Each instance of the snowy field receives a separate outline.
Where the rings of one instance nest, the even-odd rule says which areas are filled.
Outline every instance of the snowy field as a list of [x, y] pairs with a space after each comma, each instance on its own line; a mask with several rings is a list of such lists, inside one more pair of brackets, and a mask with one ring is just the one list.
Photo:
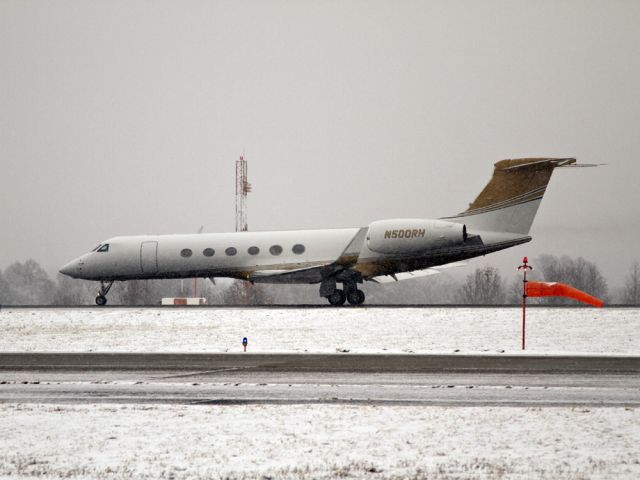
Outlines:
[[[29, 478], [114, 479], [329, 479], [338, 478], [361, 479], [640, 479], [640, 408], [374, 406], [322, 404], [310, 405], [254, 405], [70, 404], [0, 403], [0, 479]], [[0, 351], [239, 352], [242, 337], [248, 337], [250, 352], [468, 352], [479, 353], [520, 352], [520, 309], [449, 308], [243, 309], [130, 309], [1, 309], [0, 314]], [[640, 309], [599, 309], [531, 308], [528, 323], [528, 353], [640, 354]]]
[[640, 478], [640, 462], [637, 446], [640, 442], [640, 416], [638, 410], [604, 408], [600, 409], [531, 408], [358, 407], [329, 405], [303, 406], [242, 406], [226, 407], [94, 405], [78, 406], [0, 405], [0, 478], [33, 477], [43, 478], [104, 479], [288, 478], [315, 479], [349, 478], [388, 479], [496, 479], [581, 479]]
[[[521, 327], [521, 311], [516, 308], [331, 308], [309, 309], [155, 309], [151, 308], [103, 309], [0, 309], [0, 351], [28, 351], [183, 352], [237, 352], [242, 350], [242, 337], [248, 337], [250, 352], [334, 352], [338, 351], [363, 352], [463, 352], [515, 353], [520, 351]], [[527, 352], [532, 353], [563, 353], [640, 354], [640, 309], [531, 308], [527, 317]]]

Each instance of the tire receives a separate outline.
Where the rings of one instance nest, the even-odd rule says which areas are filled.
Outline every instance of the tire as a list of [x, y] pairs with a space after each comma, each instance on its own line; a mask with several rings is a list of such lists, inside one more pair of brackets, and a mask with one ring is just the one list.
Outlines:
[[332, 294], [326, 297], [330, 304], [334, 306], [340, 306], [344, 304], [346, 300], [346, 297], [343, 291], [344, 290], [336, 289]]
[[365, 302], [365, 295], [363, 291], [359, 290], [355, 289], [357, 290], [353, 290], [347, 295], [347, 299], [350, 304], [355, 305], [359, 305]]
[[95, 300], [95, 301], [98, 306], [102, 306], [106, 305], [107, 301], [107, 299], [105, 296], [99, 295], [98, 295]]

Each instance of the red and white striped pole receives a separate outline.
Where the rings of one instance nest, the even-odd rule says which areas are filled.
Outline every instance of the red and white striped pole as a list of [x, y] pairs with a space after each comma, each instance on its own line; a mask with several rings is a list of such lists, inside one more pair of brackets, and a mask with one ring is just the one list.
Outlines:
[[533, 270], [533, 267], [528, 265], [528, 258], [524, 256], [522, 265], [518, 267], [518, 270], [523, 270], [523, 287], [522, 304], [523, 308], [522, 321], [522, 350], [525, 350], [526, 344], [526, 309], [527, 287], [527, 270]]

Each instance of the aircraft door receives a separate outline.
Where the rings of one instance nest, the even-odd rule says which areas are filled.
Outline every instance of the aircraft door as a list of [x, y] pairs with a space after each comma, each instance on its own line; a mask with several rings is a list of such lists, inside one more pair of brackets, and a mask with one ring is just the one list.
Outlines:
[[157, 253], [157, 249], [158, 243], [154, 241], [141, 242], [140, 253], [140, 257], [141, 271], [144, 273], [158, 273]]

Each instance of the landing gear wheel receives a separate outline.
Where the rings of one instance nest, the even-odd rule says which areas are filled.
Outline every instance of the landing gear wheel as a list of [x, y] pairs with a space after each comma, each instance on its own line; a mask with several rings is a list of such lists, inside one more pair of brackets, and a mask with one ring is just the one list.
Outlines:
[[358, 305], [362, 304], [365, 300], [365, 295], [363, 291], [359, 290], [355, 289], [357, 290], [353, 290], [348, 293], [347, 298], [348, 302], [353, 305]]
[[114, 281], [101, 281], [101, 286], [99, 290], [98, 295], [95, 300], [95, 301], [98, 306], [102, 306], [106, 305], [107, 301], [106, 295], [109, 291], [113, 285]]
[[343, 291], [344, 290], [336, 289], [332, 294], [326, 297], [330, 304], [334, 306], [340, 306], [344, 304], [346, 300], [346, 297]]

